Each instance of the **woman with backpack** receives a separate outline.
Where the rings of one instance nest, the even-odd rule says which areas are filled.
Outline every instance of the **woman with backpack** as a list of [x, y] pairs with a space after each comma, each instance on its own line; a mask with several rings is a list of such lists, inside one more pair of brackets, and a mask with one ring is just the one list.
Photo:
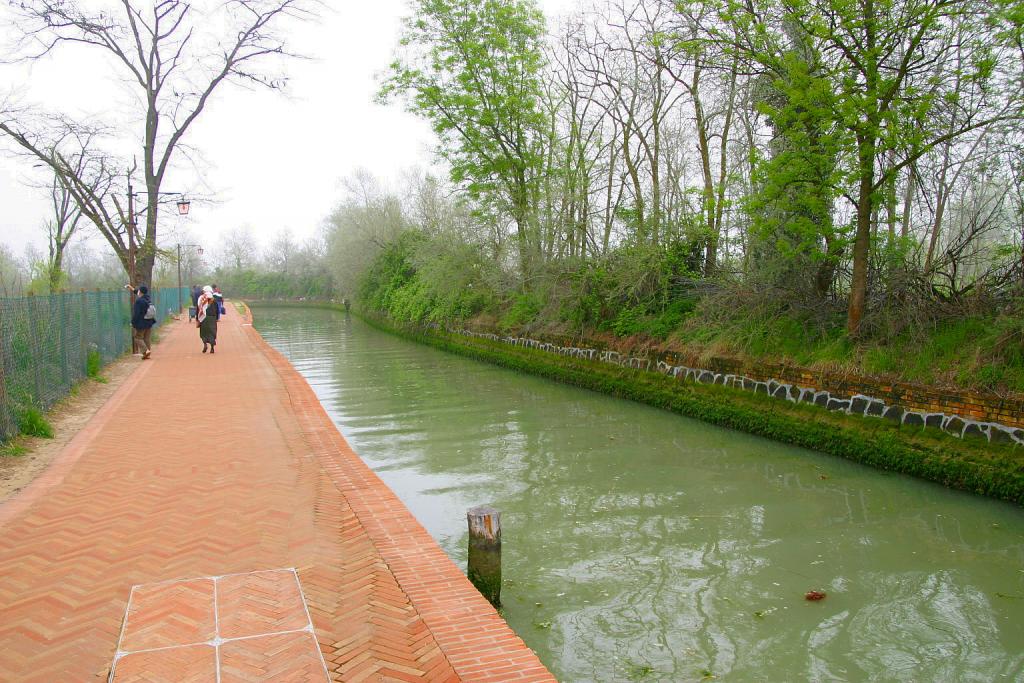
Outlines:
[[142, 360], [149, 359], [151, 354], [150, 342], [152, 329], [156, 322], [156, 309], [148, 295], [148, 288], [143, 285], [136, 290], [137, 297], [134, 304], [131, 322], [134, 331], [133, 335], [138, 349], [142, 351]]

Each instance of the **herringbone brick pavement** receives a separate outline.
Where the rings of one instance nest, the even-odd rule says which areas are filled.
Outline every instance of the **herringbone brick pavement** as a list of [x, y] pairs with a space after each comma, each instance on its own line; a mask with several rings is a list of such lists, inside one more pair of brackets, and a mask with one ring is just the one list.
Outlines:
[[216, 683], [217, 679], [215, 656], [215, 648], [208, 645], [194, 645], [189, 647], [171, 648], [132, 654], [121, 659], [117, 666], [118, 683]]
[[214, 638], [216, 634], [213, 580], [208, 578], [188, 581], [159, 584], [138, 588], [131, 592], [131, 600], [127, 611], [120, 648], [125, 651], [137, 651], [205, 642]]
[[[252, 683], [329, 683], [329, 674], [317, 641], [296, 571], [292, 567], [223, 576], [194, 578], [132, 587], [123, 628], [112, 671], [111, 683], [179, 683], [182, 676], [198, 680], [243, 680]], [[214, 649], [214, 658], [209, 657], [209, 650], [199, 646]]]
[[[217, 355], [202, 354], [196, 329], [182, 322], [163, 329], [163, 340], [43, 476], [0, 510], [0, 681], [102, 681], [109, 673], [132, 585], [296, 566], [308, 604], [317, 642], [335, 681], [549, 681], [554, 679], [449, 560], [391, 492], [349, 448], [302, 377], [235, 314], [222, 321]], [[161, 629], [204, 629], [199, 612], [189, 624], [187, 607], [203, 597], [197, 584], [177, 597], [187, 609], [162, 626], [145, 629], [147, 637], [160, 638]], [[211, 656], [206, 645], [175, 655], [183, 661], [152, 663], [188, 681], [190, 664]], [[250, 654], [241, 648], [231, 654], [232, 674], [244, 681]], [[119, 663], [119, 677], [133, 666], [146, 668], [144, 657], [132, 655]], [[286, 655], [294, 643], [271, 639], [263, 646]], [[273, 622], [256, 600], [240, 607]]]

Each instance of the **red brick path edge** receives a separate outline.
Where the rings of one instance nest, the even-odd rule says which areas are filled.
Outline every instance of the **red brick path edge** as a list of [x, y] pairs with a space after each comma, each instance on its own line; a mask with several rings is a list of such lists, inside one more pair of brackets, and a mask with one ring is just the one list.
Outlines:
[[[302, 376], [252, 329], [251, 320], [230, 314], [221, 324], [217, 356], [203, 355], [196, 329], [184, 322], [167, 325], [150, 361], [133, 374], [36, 482], [0, 507], [0, 682], [103, 681], [109, 675], [132, 585], [294, 567], [306, 597], [315, 636], [333, 681], [554, 681], [553, 677], [468, 581], [398, 499], [349, 447]], [[146, 681], [182, 681], [183, 669], [143, 672]]]
[[305, 435], [356, 515], [374, 545], [462, 680], [471, 681], [550, 681], [556, 680], [482, 596], [398, 498], [350, 447], [323, 408], [311, 387], [282, 354], [268, 344], [252, 326], [252, 309], [247, 309], [247, 331], [277, 371], [287, 389]]

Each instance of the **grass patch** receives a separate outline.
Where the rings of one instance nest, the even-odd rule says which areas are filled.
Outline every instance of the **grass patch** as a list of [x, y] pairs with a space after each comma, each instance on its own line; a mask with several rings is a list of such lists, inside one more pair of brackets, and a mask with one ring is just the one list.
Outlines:
[[17, 425], [20, 433], [30, 436], [35, 436], [45, 438], [53, 438], [54, 434], [52, 427], [41, 411], [33, 407], [25, 407], [15, 409], [15, 416]]
[[86, 366], [88, 378], [98, 379], [102, 364], [102, 357], [98, 350], [90, 350], [88, 353]]
[[1022, 335], [1004, 320], [991, 317], [960, 318], [944, 321], [931, 328], [884, 341], [868, 340], [856, 345], [849, 339], [841, 325], [837, 324], [825, 330], [791, 317], [731, 319], [710, 325], [695, 320], [679, 329], [674, 338], [687, 349], [700, 355], [704, 349], [713, 349], [716, 354], [737, 357], [743, 360], [771, 363], [789, 361], [805, 367], [842, 367], [864, 376], [884, 376], [915, 383], [971, 389], [1024, 392], [1024, 344], [1019, 343]]
[[910, 475], [954, 488], [1024, 505], [1024, 449], [983, 441], [958, 439], [940, 431], [900, 425], [884, 419], [870, 419], [823, 410], [813, 405], [792, 403], [723, 386], [690, 383], [656, 373], [638, 371], [604, 363], [553, 355], [539, 350], [510, 346], [486, 339], [468, 338], [444, 332], [396, 327], [392, 322], [369, 316], [363, 318], [373, 326], [405, 338], [468, 357], [661, 408], [713, 424], [846, 458], [881, 469]]
[[14, 439], [6, 444], [0, 445], [0, 458], [5, 457], [17, 457], [22, 456], [28, 453], [28, 448]]

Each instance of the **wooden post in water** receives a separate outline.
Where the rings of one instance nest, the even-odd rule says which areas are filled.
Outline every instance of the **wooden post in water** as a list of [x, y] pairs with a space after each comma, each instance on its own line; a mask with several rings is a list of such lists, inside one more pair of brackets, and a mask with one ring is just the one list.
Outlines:
[[471, 582], [492, 605], [500, 608], [501, 570], [501, 537], [500, 512], [489, 506], [479, 506], [467, 510], [469, 533], [468, 577]]

